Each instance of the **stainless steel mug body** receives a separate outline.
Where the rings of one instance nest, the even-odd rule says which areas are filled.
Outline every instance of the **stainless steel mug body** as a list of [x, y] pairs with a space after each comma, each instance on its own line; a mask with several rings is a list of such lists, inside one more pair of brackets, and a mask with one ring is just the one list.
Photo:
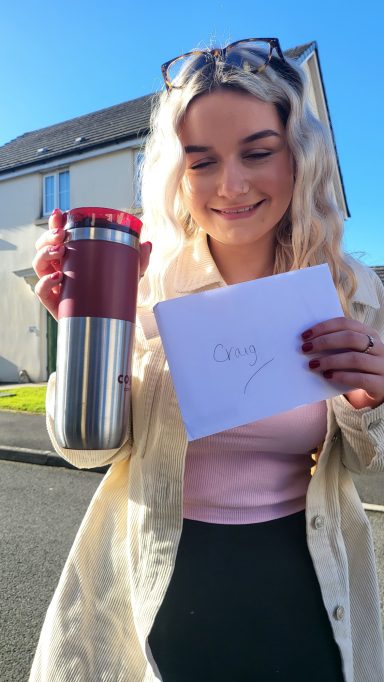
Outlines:
[[111, 209], [80, 209], [67, 212], [66, 255], [64, 261], [64, 278], [59, 309], [56, 379], [55, 432], [59, 445], [63, 448], [93, 450], [119, 448], [127, 438], [130, 421], [131, 389], [131, 362], [134, 338], [136, 303], [139, 272], [139, 237], [141, 221], [120, 211], [117, 216], [123, 216], [123, 224], [104, 219], [106, 215], [116, 217]]
[[131, 379], [131, 357], [134, 334], [134, 325], [129, 321], [106, 318], [86, 317], [65, 317], [59, 320], [58, 329], [55, 428], [57, 440], [62, 447], [74, 449], [109, 449], [118, 448], [125, 440], [130, 419]]

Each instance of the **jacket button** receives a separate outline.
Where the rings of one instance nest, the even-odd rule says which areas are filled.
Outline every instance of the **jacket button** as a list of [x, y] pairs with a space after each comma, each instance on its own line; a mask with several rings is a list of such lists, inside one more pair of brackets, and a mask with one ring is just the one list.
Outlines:
[[324, 526], [325, 521], [323, 516], [319, 515], [318, 514], [315, 518], [314, 516], [313, 522], [314, 528], [317, 530], [322, 529]]
[[340, 606], [338, 606], [335, 610], [334, 615], [335, 619], [339, 621], [341, 621], [343, 620], [345, 615], [345, 611], [344, 607]]

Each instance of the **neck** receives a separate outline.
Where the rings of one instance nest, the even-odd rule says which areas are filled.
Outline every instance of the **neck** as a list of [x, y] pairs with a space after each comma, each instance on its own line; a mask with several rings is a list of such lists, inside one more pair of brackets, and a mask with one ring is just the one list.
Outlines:
[[235, 284], [272, 275], [274, 270], [275, 250], [274, 244], [270, 244], [268, 248], [262, 248], [259, 244], [257, 252], [248, 246], [241, 245], [237, 246], [222, 244], [212, 239], [208, 236], [208, 245], [212, 256], [220, 273], [227, 284]]

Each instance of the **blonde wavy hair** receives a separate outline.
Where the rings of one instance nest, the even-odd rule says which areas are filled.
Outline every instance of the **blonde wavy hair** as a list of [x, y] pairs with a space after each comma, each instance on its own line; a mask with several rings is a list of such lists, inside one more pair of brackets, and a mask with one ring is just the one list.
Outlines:
[[[283, 61], [273, 57], [269, 66], [257, 74], [219, 62], [213, 67], [184, 73], [184, 87], [159, 94], [152, 115], [151, 130], [145, 149], [142, 179], [143, 220], [147, 237], [156, 241], [157, 265], [182, 248], [184, 242], [195, 237], [198, 227], [183, 203], [181, 187], [185, 166], [185, 154], [178, 136], [178, 131], [191, 102], [197, 97], [219, 89], [234, 90], [250, 94], [262, 101], [274, 104], [285, 127], [288, 144], [294, 159], [295, 173], [294, 189], [290, 206], [277, 227], [274, 273], [280, 273], [328, 262], [345, 314], [349, 313], [349, 303], [356, 289], [356, 278], [342, 250], [343, 218], [335, 199], [333, 181], [335, 171], [335, 156], [330, 134], [311, 111], [304, 71], [292, 60]], [[252, 64], [252, 50], [242, 50]]]

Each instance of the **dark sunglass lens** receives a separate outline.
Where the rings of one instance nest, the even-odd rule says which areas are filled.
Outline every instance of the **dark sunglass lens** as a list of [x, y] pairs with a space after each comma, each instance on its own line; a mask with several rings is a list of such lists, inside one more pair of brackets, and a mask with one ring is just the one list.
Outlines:
[[200, 54], [194, 54], [179, 58], [172, 63], [168, 68], [168, 78], [172, 85], [176, 87], [180, 87], [186, 83], [188, 79], [192, 77], [195, 72], [203, 69], [212, 62], [209, 55], [204, 53]]
[[268, 63], [270, 52], [270, 44], [262, 41], [250, 41], [248, 42], [242, 42], [237, 44], [228, 50], [226, 56], [226, 63], [235, 67], [240, 68], [246, 71], [256, 71], [267, 63]]

